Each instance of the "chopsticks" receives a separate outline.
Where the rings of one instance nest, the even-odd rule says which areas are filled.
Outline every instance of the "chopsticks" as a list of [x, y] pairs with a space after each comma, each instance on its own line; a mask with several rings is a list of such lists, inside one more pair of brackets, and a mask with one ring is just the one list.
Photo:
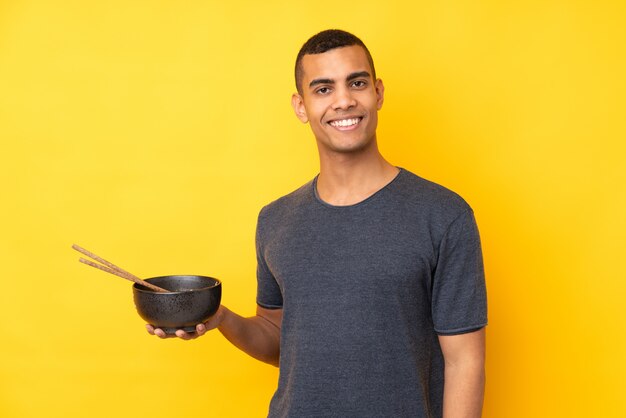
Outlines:
[[93, 253], [73, 243], [72, 248], [77, 251], [97, 261], [102, 264], [93, 263], [95, 262], [82, 258], [79, 259], [80, 262], [103, 271], [134, 282], [146, 287], [157, 292], [169, 292], [168, 290], [149, 283], [130, 273], [111, 263], [105, 260]]

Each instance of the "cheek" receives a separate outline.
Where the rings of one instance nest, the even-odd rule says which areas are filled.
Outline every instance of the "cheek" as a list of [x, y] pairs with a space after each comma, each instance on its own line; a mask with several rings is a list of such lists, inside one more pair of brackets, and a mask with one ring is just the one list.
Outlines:
[[312, 105], [307, 107], [307, 109], [306, 113], [309, 120], [311, 122], [320, 124], [321, 123], [324, 116], [324, 109], [326, 109], [322, 106], [318, 106]]
[[321, 136], [325, 136], [324, 130], [322, 125], [319, 121], [311, 122], [311, 120], [309, 124], [312, 131], [316, 137]]
[[377, 126], [378, 119], [378, 115], [377, 111], [372, 111], [369, 116], [370, 120], [369, 127], [370, 129], [375, 130]]

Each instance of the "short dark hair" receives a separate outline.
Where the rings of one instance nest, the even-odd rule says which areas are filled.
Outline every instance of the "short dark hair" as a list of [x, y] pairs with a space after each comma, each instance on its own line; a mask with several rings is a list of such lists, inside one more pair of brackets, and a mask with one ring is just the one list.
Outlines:
[[302, 59], [305, 55], [318, 54], [324, 53], [333, 49], [357, 45], [362, 47], [365, 51], [369, 63], [372, 71], [372, 76], [375, 81], [376, 75], [373, 59], [369, 51], [363, 42], [356, 36], [346, 31], [335, 29], [330, 29], [318, 33], [306, 41], [301, 48], [297, 56], [295, 66], [295, 80], [297, 91], [302, 95], [302, 88], [301, 84], [303, 76]]

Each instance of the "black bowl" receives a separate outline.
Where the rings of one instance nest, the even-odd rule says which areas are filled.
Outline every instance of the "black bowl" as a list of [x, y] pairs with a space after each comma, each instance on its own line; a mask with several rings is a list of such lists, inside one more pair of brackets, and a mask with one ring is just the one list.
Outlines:
[[168, 334], [174, 334], [177, 329], [182, 329], [188, 332], [194, 332], [196, 324], [204, 322], [216, 313], [221, 301], [221, 282], [214, 278], [204, 276], [184, 275], [173, 275], [145, 279], [150, 283], [168, 290], [170, 292], [156, 292], [144, 286], [137, 284], [133, 284], [133, 293], [135, 305], [138, 313], [146, 322], [157, 328], [161, 328]]

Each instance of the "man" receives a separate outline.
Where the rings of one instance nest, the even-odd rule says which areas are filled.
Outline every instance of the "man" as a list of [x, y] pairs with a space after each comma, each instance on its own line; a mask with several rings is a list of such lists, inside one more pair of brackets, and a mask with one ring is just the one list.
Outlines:
[[[217, 327], [227, 339], [253, 357], [280, 367], [279, 385], [270, 405], [270, 417], [480, 417], [484, 386], [484, 328], [487, 322], [486, 295], [479, 237], [471, 208], [455, 193], [388, 163], [378, 151], [376, 134], [377, 113], [383, 105], [384, 85], [376, 76], [373, 61], [365, 45], [355, 36], [337, 29], [319, 33], [305, 43], [296, 59], [296, 92], [291, 98], [296, 117], [311, 126], [319, 150], [320, 174], [309, 183], [261, 209], [257, 227], [257, 316], [245, 319], [222, 306], [207, 323], [198, 325], [194, 336], [178, 330], [177, 337], [188, 339], [203, 335], [206, 331]], [[149, 326], [148, 331], [163, 338], [166, 334]]]

